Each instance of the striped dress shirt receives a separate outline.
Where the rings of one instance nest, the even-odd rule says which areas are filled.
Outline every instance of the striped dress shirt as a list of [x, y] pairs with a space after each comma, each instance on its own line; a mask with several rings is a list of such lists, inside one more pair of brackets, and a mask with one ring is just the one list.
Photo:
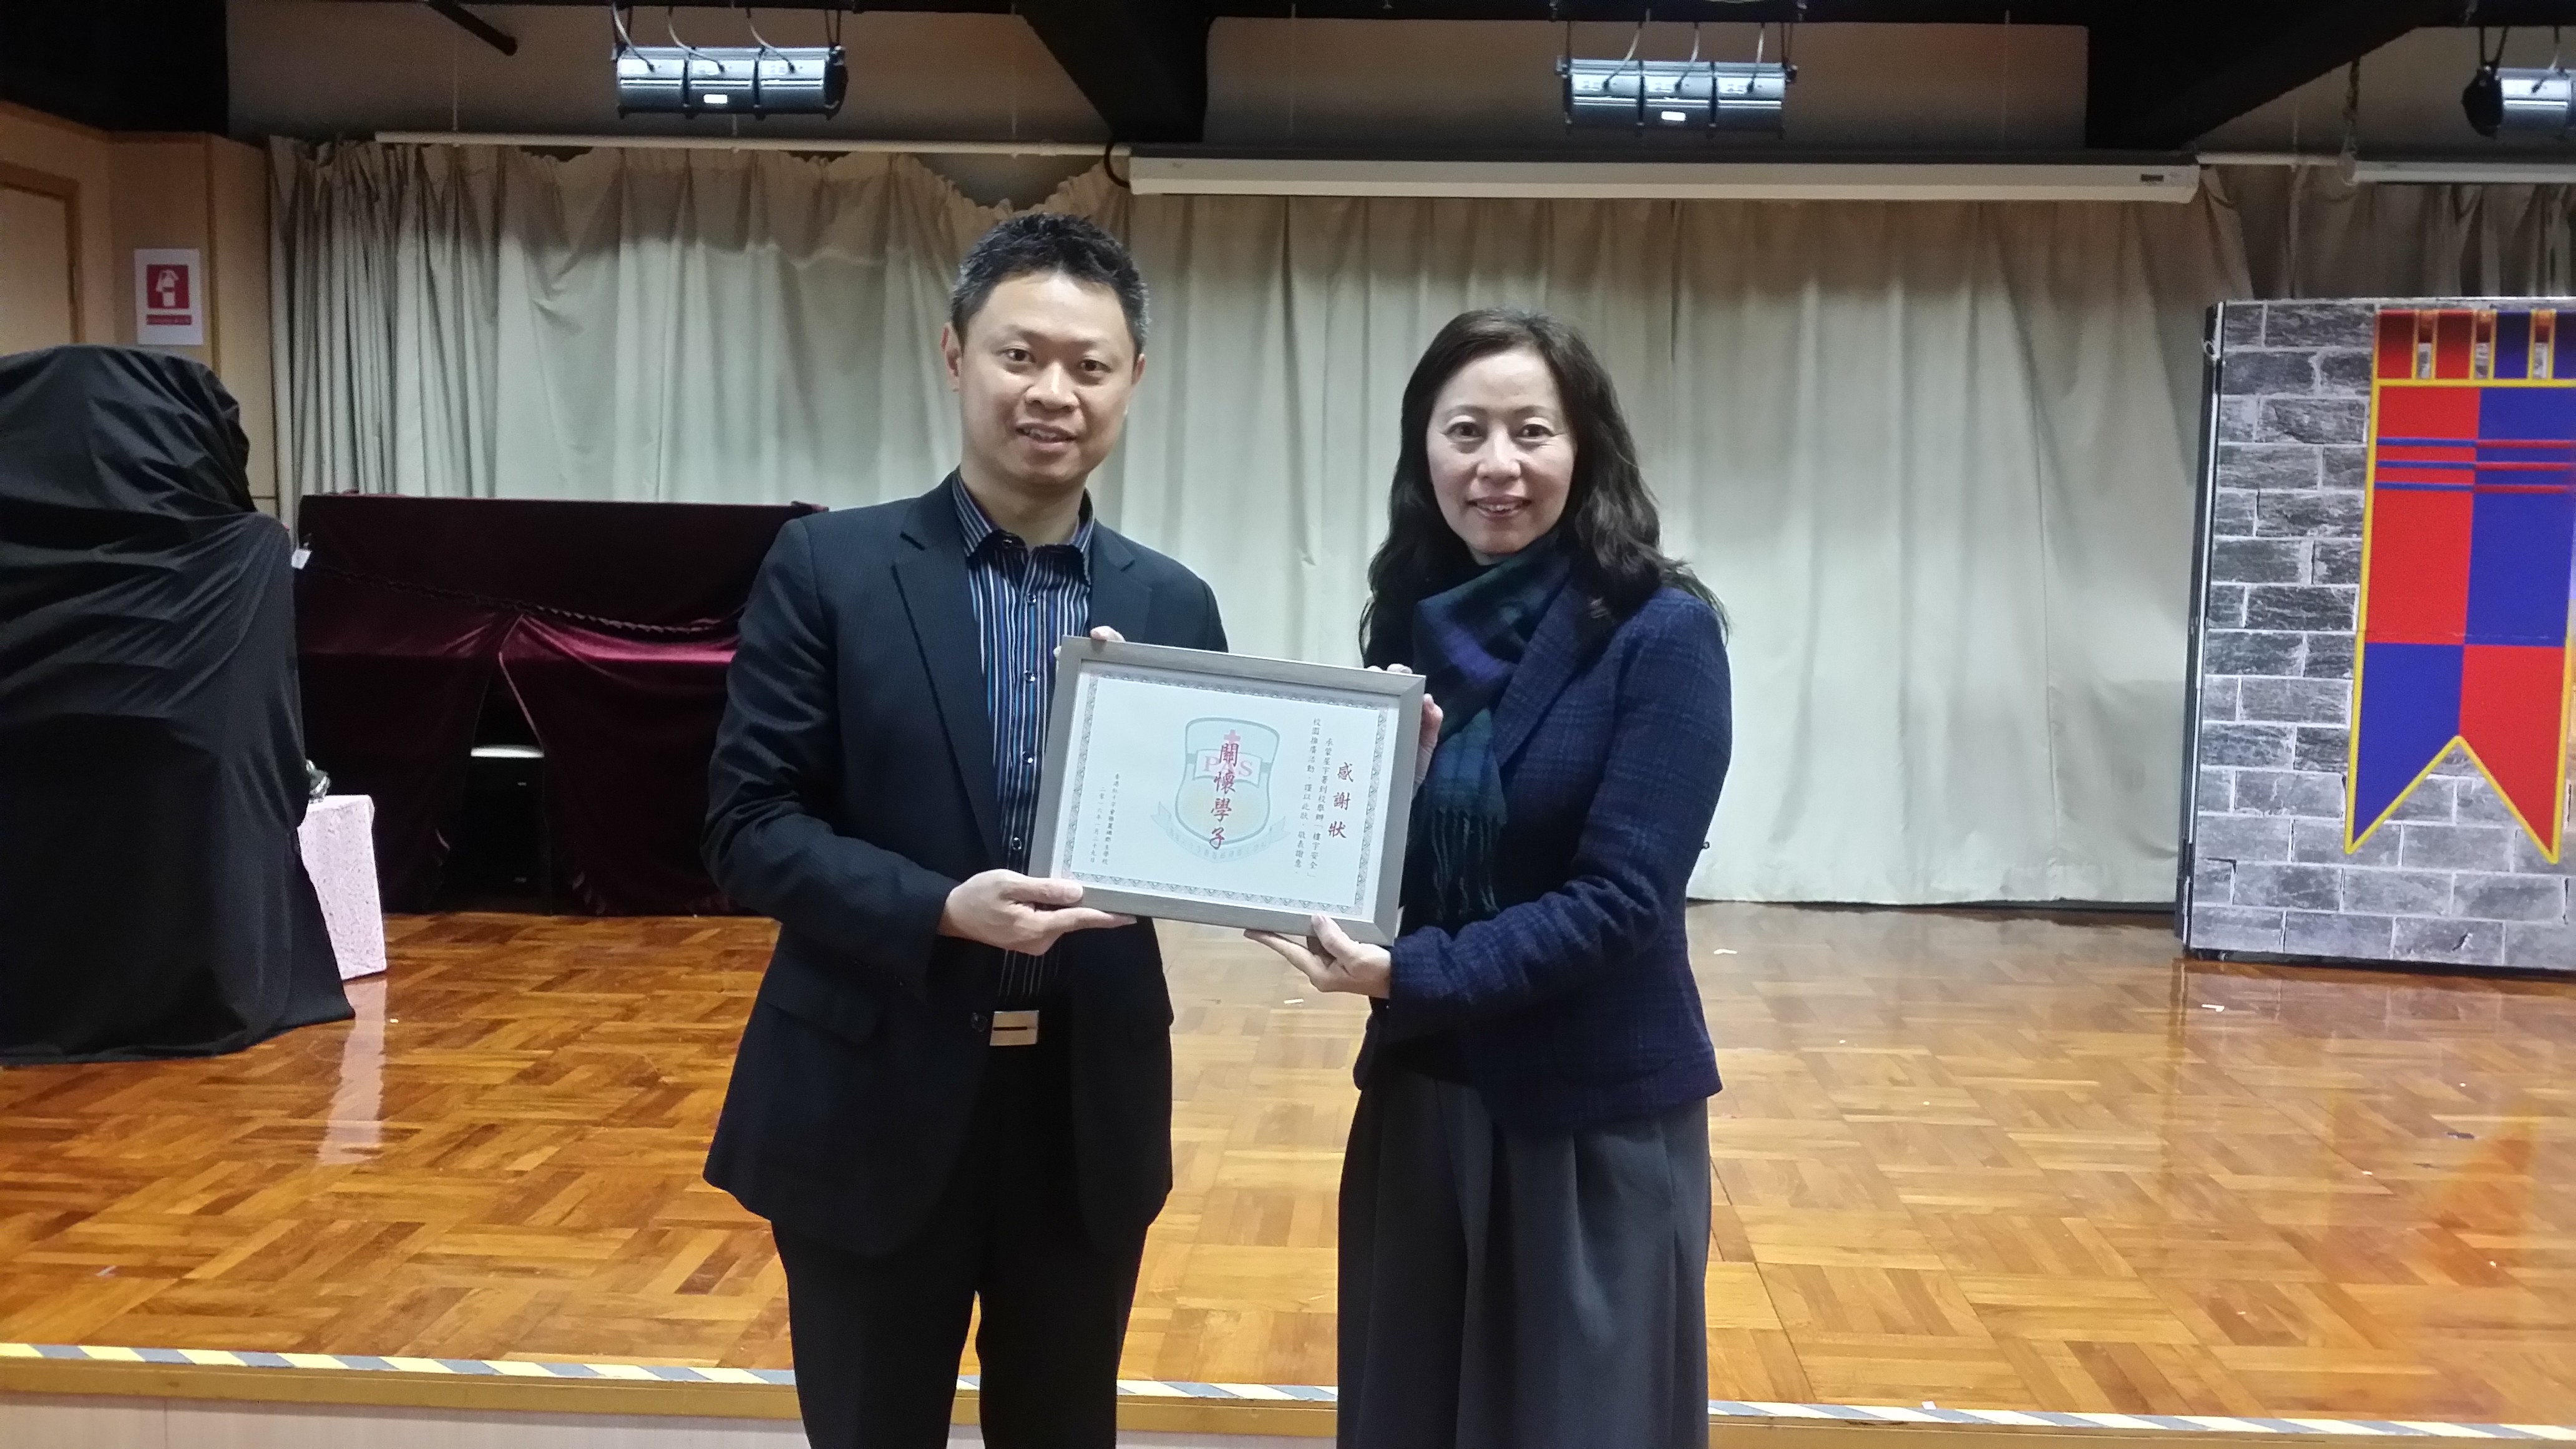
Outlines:
[[[1054, 650], [1063, 637], [1088, 631], [1090, 607], [1089, 551], [1094, 526], [1087, 497], [1080, 524], [1069, 543], [1030, 548], [1022, 538], [995, 527], [959, 479], [950, 480], [965, 547], [969, 587], [977, 620], [994, 748], [999, 823], [1009, 869], [1028, 870], [1038, 803], [1042, 756], [1054, 678]], [[1005, 952], [998, 1005], [1005, 1010], [1038, 1006], [1052, 985], [1051, 952], [1043, 958]]]

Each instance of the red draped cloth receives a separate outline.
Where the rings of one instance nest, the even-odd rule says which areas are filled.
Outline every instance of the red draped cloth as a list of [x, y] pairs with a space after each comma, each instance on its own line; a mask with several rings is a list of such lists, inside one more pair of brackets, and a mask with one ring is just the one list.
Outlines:
[[447, 844], [441, 830], [459, 800], [476, 724], [489, 689], [509, 689], [545, 751], [544, 786], [553, 854], [573, 900], [592, 913], [703, 913], [731, 909], [698, 862], [707, 769], [741, 610], [759, 564], [781, 526], [810, 507], [408, 498], [343, 494], [306, 497], [298, 515], [308, 559], [298, 576], [297, 620], [308, 750], [341, 791], [374, 796], [380, 883], [389, 909], [424, 910], [434, 897]]

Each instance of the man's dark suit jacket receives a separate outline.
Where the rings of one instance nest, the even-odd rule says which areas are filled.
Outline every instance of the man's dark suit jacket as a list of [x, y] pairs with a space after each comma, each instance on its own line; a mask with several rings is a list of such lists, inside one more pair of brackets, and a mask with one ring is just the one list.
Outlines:
[[[996, 949], [937, 935], [946, 896], [959, 880], [1005, 864], [979, 637], [956, 510], [943, 488], [908, 502], [803, 517], [786, 525], [763, 564], [745, 613], [712, 765], [705, 857], [715, 879], [734, 901], [781, 923], [712, 1144], [705, 1175], [756, 1214], [858, 1253], [888, 1252], [920, 1231], [957, 1163], [986, 1057], [1001, 957]], [[1062, 1008], [1047, 1011], [1042, 1029], [1070, 1040], [1075, 1146], [1084, 1223], [1102, 1247], [1142, 1234], [1171, 1187], [1169, 999], [1151, 923], [1064, 936], [1055, 967]], [[1187, 569], [1102, 527], [1091, 537], [1091, 621], [1139, 642], [1222, 650], [1226, 643], [1212, 591]]]

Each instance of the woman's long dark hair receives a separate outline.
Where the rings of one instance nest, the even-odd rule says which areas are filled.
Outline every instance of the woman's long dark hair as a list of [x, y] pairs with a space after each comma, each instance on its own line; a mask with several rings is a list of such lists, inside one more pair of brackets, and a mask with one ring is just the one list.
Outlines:
[[1546, 313], [1492, 307], [1460, 313], [1437, 333], [1412, 373], [1402, 398], [1400, 450], [1391, 485], [1389, 533], [1369, 566], [1370, 597], [1360, 624], [1364, 662], [1375, 665], [1410, 663], [1413, 616], [1417, 602], [1463, 582], [1477, 567], [1469, 550], [1444, 517], [1431, 484], [1426, 439], [1431, 410], [1440, 392], [1462, 368], [1487, 356], [1520, 349], [1536, 352], [1554, 376], [1574, 446], [1575, 460], [1565, 509], [1557, 529], [1572, 559], [1575, 580], [1609, 618], [1626, 618], [1664, 586], [1676, 587], [1715, 606], [1713, 595], [1683, 565], [1660, 552], [1658, 511], [1638, 465], [1635, 443], [1606, 370], [1576, 330]]

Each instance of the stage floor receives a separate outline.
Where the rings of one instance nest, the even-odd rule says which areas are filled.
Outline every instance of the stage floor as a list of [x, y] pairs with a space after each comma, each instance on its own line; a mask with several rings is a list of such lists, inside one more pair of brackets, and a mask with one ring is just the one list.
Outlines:
[[[1707, 906], [1693, 911], [1695, 955], [1728, 1089], [1711, 1104], [1717, 1199], [1708, 1294], [1713, 1398], [2148, 1413], [2576, 1422], [2576, 985], [2181, 963], [2161, 920]], [[0, 1071], [0, 1342], [771, 1367], [789, 1364], [782, 1284], [764, 1229], [697, 1173], [772, 928], [744, 919], [592, 920], [465, 914], [392, 921], [390, 976], [354, 987], [361, 1017], [217, 1060]], [[1334, 1382], [1334, 1194], [1362, 1004], [1314, 994], [1261, 950], [1216, 930], [1166, 926], [1176, 1007], [1177, 1189], [1150, 1243], [1123, 1371], [1136, 1379], [1300, 1385]]]

